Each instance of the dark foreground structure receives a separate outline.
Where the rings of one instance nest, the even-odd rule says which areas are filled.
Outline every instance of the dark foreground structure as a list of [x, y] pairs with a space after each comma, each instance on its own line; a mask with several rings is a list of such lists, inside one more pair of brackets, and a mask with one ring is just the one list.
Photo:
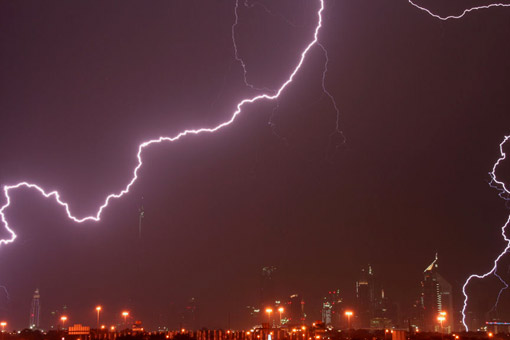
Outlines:
[[2, 332], [0, 340], [510, 340], [510, 333], [503, 333], [495, 334], [483, 332], [466, 332], [455, 334], [448, 334], [420, 332], [411, 334], [403, 330], [330, 330], [304, 327], [300, 329], [265, 329], [261, 328], [247, 331], [213, 330], [206, 330], [190, 331], [186, 330], [162, 332], [133, 331], [128, 329], [119, 331], [91, 330], [86, 334], [71, 334], [64, 330], [44, 332], [28, 329], [18, 332]]

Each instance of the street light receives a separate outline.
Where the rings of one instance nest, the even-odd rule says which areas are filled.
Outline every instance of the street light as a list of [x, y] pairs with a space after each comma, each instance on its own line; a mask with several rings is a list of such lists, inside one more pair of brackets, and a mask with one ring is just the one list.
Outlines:
[[129, 316], [129, 312], [128, 311], [124, 311], [123, 310], [122, 315], [124, 318], [124, 325], [127, 325], [127, 317]]
[[102, 309], [102, 307], [101, 306], [97, 306], [96, 308], [97, 314], [97, 327], [99, 330], [100, 318], [100, 312]]
[[3, 321], [1, 323], [0, 321], [0, 325], [2, 328], [2, 334], [5, 330], [6, 325], [7, 327], [7, 322]]
[[348, 322], [348, 329], [352, 328], [351, 327], [351, 325], [350, 321], [351, 317], [353, 314], [353, 312], [351, 311], [346, 311], [345, 314], [347, 316]]
[[446, 319], [446, 312], [441, 312], [437, 319], [440, 323], [441, 333], [441, 338], [443, 339], [444, 334], [443, 323]]
[[61, 318], [60, 318], [62, 322], [62, 328], [65, 329], [65, 323], [67, 320], [68, 319], [67, 316], [61, 316]]
[[266, 308], [265, 311], [268, 315], [268, 321], [270, 325], [271, 323], [271, 313], [273, 312], [272, 308]]
[[278, 309], [280, 322], [280, 327], [282, 324], [282, 313], [284, 312], [284, 308], [283, 307], [279, 307]]

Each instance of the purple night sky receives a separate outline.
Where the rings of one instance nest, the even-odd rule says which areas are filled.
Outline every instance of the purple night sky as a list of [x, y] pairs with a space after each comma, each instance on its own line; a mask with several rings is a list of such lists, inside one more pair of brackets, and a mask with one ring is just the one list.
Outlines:
[[[60, 207], [29, 190], [14, 191], [7, 216], [18, 237], [14, 244], [0, 247], [0, 284], [7, 287], [10, 298], [0, 295], [0, 317], [18, 330], [28, 326], [30, 300], [36, 287], [41, 290], [42, 328], [55, 323], [49, 314], [67, 304], [70, 322], [95, 325], [95, 305], [102, 304], [106, 323], [119, 322], [121, 309], [128, 309], [149, 328], [179, 326], [178, 316], [191, 296], [199, 301], [201, 327], [226, 327], [230, 312], [232, 328], [250, 327], [245, 306], [258, 304], [261, 267], [275, 265], [278, 295], [303, 294], [310, 320], [319, 318], [319, 299], [330, 290], [339, 288], [348, 302], [354, 296], [354, 284], [361, 268], [371, 262], [388, 295], [405, 308], [417, 295], [423, 270], [439, 252], [441, 274], [454, 285], [456, 306], [461, 307], [460, 288], [469, 274], [487, 272], [495, 256], [505, 247], [499, 231], [509, 215], [505, 203], [488, 184], [488, 174], [499, 155], [498, 145], [510, 130], [510, 8], [491, 9], [470, 14], [458, 21], [440, 22], [404, 1], [327, 0], [320, 40], [330, 55], [326, 85], [341, 109], [340, 126], [348, 141], [342, 146], [335, 134], [335, 110], [320, 86], [325, 57], [320, 48], [313, 47], [294, 81], [276, 102], [262, 101], [244, 107], [242, 115], [234, 124], [214, 134], [187, 137], [176, 142], [153, 146], [144, 153], [144, 166], [130, 194], [112, 203], [98, 223], [77, 224], [68, 220]], [[125, 1], [0, 1], [0, 185], [27, 180], [59, 191], [78, 216], [93, 214], [106, 195], [126, 186], [136, 162], [137, 146], [146, 139], [174, 135], [183, 129], [214, 126], [229, 118], [239, 100], [258, 94], [243, 83], [243, 70], [235, 59], [230, 31], [234, 20], [235, 0]], [[247, 66], [247, 79], [257, 87], [278, 88], [287, 78], [313, 34], [319, 2], [310, 0], [260, 0], [256, 6], [239, 8], [238, 49]], [[489, 310], [500, 286], [492, 278], [472, 286], [474, 310]], [[427, 0], [427, 7], [446, 15], [489, 1]], [[138, 238], [138, 211], [142, 195], [145, 214], [142, 237]], [[510, 182], [510, 162], [502, 164], [498, 176]], [[510, 294], [503, 294], [501, 308], [510, 306]], [[507, 258], [500, 275], [510, 277]]]

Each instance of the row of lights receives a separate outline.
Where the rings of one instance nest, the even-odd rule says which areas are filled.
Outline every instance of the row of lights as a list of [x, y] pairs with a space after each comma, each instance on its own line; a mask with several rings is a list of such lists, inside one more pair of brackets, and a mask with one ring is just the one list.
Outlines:
[[[99, 329], [100, 317], [100, 312], [102, 311], [102, 307], [101, 306], [97, 306], [95, 309], [97, 313], [97, 326]], [[121, 315], [124, 317], [124, 324], [128, 323], [127, 322], [127, 317], [129, 316], [129, 312], [127, 311], [122, 311]], [[60, 317], [60, 319], [62, 323], [62, 327], [66, 326], [65, 325], [65, 322], [69, 319], [65, 315]], [[4, 328], [7, 323], [3, 322], [0, 324], [0, 326], [2, 326]], [[105, 329], [105, 325], [101, 326], [101, 329]], [[111, 326], [111, 329], [113, 330], [116, 328], [113, 326]]]
[[[345, 316], [347, 316], [349, 325], [350, 328], [350, 319], [353, 314], [353, 312], [349, 310], [345, 312]], [[273, 309], [268, 307], [268, 308], [265, 309], [265, 311], [268, 315], [268, 316], [269, 321], [271, 317], [271, 313], [273, 312]], [[278, 311], [280, 314], [280, 320], [281, 322], [282, 313], [284, 312], [284, 308], [279, 306]]]

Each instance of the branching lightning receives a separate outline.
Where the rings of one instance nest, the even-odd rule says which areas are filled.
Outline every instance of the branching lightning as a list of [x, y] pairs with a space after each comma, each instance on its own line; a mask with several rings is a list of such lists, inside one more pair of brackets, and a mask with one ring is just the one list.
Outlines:
[[[11, 203], [10, 192], [23, 188], [32, 189], [40, 193], [43, 197], [54, 199], [57, 204], [63, 207], [69, 219], [77, 223], [83, 223], [89, 221], [100, 221], [102, 213], [108, 206], [111, 200], [118, 199], [129, 193], [130, 190], [138, 178], [138, 174], [143, 164], [142, 156], [145, 149], [154, 144], [158, 144], [164, 142], [173, 142], [182, 138], [188, 135], [196, 135], [204, 133], [212, 133], [232, 124], [241, 113], [245, 104], [249, 104], [263, 100], [275, 100], [279, 98], [282, 93], [293, 81], [295, 76], [301, 68], [308, 53], [314, 46], [318, 45], [318, 35], [322, 25], [322, 14], [324, 10], [324, 0], [319, 0], [319, 8], [317, 12], [317, 23], [313, 32], [313, 39], [309, 42], [301, 53], [298, 61], [290, 75], [280, 88], [270, 94], [266, 93], [242, 100], [236, 104], [236, 109], [232, 114], [230, 119], [215, 126], [210, 128], [205, 127], [196, 129], [191, 129], [185, 130], [172, 137], [162, 136], [156, 139], [147, 140], [138, 146], [137, 159], [137, 164], [133, 171], [131, 179], [125, 187], [119, 192], [109, 194], [100, 206], [95, 214], [84, 217], [78, 217], [72, 214], [69, 203], [62, 200], [58, 191], [48, 191], [36, 184], [25, 181], [15, 184], [2, 186], [6, 202], [0, 209], [0, 215], [1, 221], [10, 235], [10, 238], [0, 240], [0, 245], [12, 243], [16, 239], [17, 235], [9, 224], [6, 216], [6, 212]], [[232, 35], [235, 45], [235, 27], [238, 21], [237, 11], [238, 5], [238, 0], [237, 0], [235, 12], [236, 20], [232, 29]], [[237, 53], [237, 46], [234, 45], [237, 60], [241, 62], [246, 75], [246, 67], [244, 63]]]
[[[462, 311], [462, 321], [465, 328], [469, 331], [466, 321], [466, 311], [469, 298], [466, 289], [472, 279], [482, 279], [492, 275], [496, 276], [501, 281], [504, 286], [500, 291], [497, 297], [495, 308], [503, 291], [509, 287], [508, 283], [497, 274], [499, 260], [510, 250], [510, 239], [506, 235], [506, 229], [510, 222], [510, 215], [500, 231], [507, 244], [504, 249], [495, 260], [491, 270], [483, 274], [474, 274], [468, 277], [462, 288], [464, 299], [464, 303]], [[506, 186], [505, 183], [499, 180], [496, 175], [496, 171], [501, 162], [506, 159], [506, 155], [503, 149], [504, 144], [510, 139], [510, 135], [505, 137], [504, 139], [500, 144], [500, 156], [494, 165], [490, 173], [492, 185], [497, 185], [499, 189], [504, 191], [508, 195], [510, 192]]]
[[265, 91], [274, 94], [275, 91], [268, 88], [259, 88], [248, 82], [247, 75], [247, 67], [245, 61], [241, 57], [239, 53], [236, 38], [236, 28], [239, 22], [239, 15], [238, 11], [239, 7], [239, 0], [236, 0], [234, 10], [235, 19], [233, 24], [231, 28], [232, 41], [234, 52], [234, 56], [241, 66], [243, 70], [243, 79], [246, 86], [254, 90], [261, 91]]
[[[463, 286], [462, 289], [464, 297], [464, 302], [462, 312], [462, 322], [467, 332], [469, 328], [466, 321], [466, 311], [469, 298], [466, 289], [472, 279], [482, 279], [492, 275], [494, 275], [503, 285], [497, 296], [495, 304], [492, 310], [496, 309], [502, 294], [510, 286], [497, 272], [499, 260], [510, 250], [510, 240], [506, 235], [506, 229], [510, 222], [510, 215], [506, 222], [503, 226], [501, 230], [502, 235], [507, 244], [504, 249], [494, 261], [493, 266], [490, 271], [483, 274], [474, 274], [468, 277]], [[458, 15], [452, 15], [444, 16], [434, 13], [430, 10], [417, 4], [412, 0], [408, 0], [408, 3], [422, 11], [437, 19], [444, 21], [452, 19], [460, 19], [471, 12], [488, 9], [496, 7], [510, 7], [510, 3], [496, 3], [468, 8]], [[494, 165], [491, 174], [490, 172], [491, 180], [488, 184], [499, 191], [499, 196], [507, 201], [510, 199], [510, 192], [504, 183], [496, 178], [496, 170], [499, 165], [506, 157], [506, 155], [503, 150], [503, 146], [510, 137], [510, 136], [506, 136], [500, 145], [500, 157]]]
[[[346, 139], [340, 127], [340, 111], [337, 103], [333, 95], [328, 90], [326, 86], [326, 77], [328, 70], [329, 59], [327, 49], [318, 41], [315, 43], [319, 46], [323, 53], [325, 58], [321, 82], [323, 93], [327, 96], [331, 103], [336, 114], [335, 127], [334, 131], [331, 133], [331, 137], [337, 135], [341, 137], [341, 143], [345, 143]], [[235, 19], [231, 28], [232, 42], [235, 60], [241, 65], [243, 72], [243, 79], [246, 86], [258, 91], [265, 91], [271, 93], [276, 92], [266, 87], [257, 87], [248, 81], [248, 74], [246, 62], [241, 57], [238, 49], [238, 45], [236, 39], [236, 31], [239, 21], [239, 0], [236, 0], [234, 10]], [[287, 142], [286, 138], [278, 134], [276, 130], [276, 125], [273, 120], [274, 117], [278, 108], [278, 100], [276, 100], [276, 104], [269, 119], [269, 124], [274, 134], [278, 137]], [[275, 16], [275, 14], [263, 4], [259, 2], [254, 2], [250, 4], [247, 0], [244, 1], [244, 6], [248, 8], [252, 8], [259, 5], [266, 13]], [[285, 22], [294, 27], [296, 26], [285, 17], [281, 15], [277, 15], [278, 17], [282, 18]]]
[[[213, 133], [227, 126], [231, 125], [242, 112], [244, 105], [263, 100], [276, 101], [287, 87], [293, 82], [294, 78], [302, 66], [308, 53], [314, 46], [318, 46], [324, 52], [325, 60], [322, 78], [322, 89], [331, 101], [333, 105], [337, 115], [335, 132], [342, 133], [339, 129], [339, 118], [340, 112], [337, 104], [325, 85], [325, 80], [329, 61], [327, 52], [323, 45], [318, 41], [318, 35], [322, 25], [322, 14], [324, 10], [324, 0], [318, 0], [320, 5], [317, 14], [317, 24], [314, 30], [313, 38], [306, 46], [300, 55], [298, 62], [285, 82], [276, 91], [265, 88], [258, 88], [248, 82], [246, 64], [240, 56], [236, 42], [235, 33], [239, 18], [238, 14], [239, 0], [235, 1], [235, 21], [232, 27], [232, 36], [235, 58], [240, 64], [243, 69], [243, 76], [245, 84], [254, 90], [267, 92], [253, 97], [244, 99], [237, 103], [230, 119], [213, 127], [206, 127], [185, 130], [172, 137], [165, 136], [145, 141], [138, 146], [137, 159], [137, 164], [132, 173], [132, 177], [128, 183], [121, 191], [107, 195], [95, 214], [83, 217], [77, 217], [72, 214], [69, 203], [62, 200], [58, 191], [48, 191], [36, 184], [25, 181], [14, 184], [2, 186], [5, 199], [5, 203], [0, 209], [0, 219], [11, 238], [0, 239], [0, 245], [12, 243], [18, 237], [7, 221], [6, 212], [11, 204], [11, 192], [20, 189], [33, 189], [44, 197], [54, 199], [57, 204], [64, 208], [68, 218], [76, 223], [93, 222], [99, 222], [103, 212], [113, 199], [118, 199], [129, 193], [131, 188], [137, 180], [139, 171], [143, 165], [143, 153], [145, 149], [154, 144], [176, 141], [188, 135], [196, 135], [204, 133]], [[499, 260], [510, 250], [510, 240], [506, 235], [506, 229], [510, 222], [510, 215], [500, 232], [507, 243], [505, 248], [495, 260], [492, 269], [484, 274], [472, 274], [463, 285], [464, 305], [462, 311], [463, 317], [462, 321], [467, 331], [466, 316], [466, 311], [468, 300], [466, 289], [472, 279], [482, 279], [492, 275], [496, 276], [504, 285], [498, 295], [498, 299], [509, 286], [497, 273]], [[497, 3], [465, 9], [461, 14], [444, 16], [434, 13], [430, 10], [417, 4], [412, 0], [408, 0], [409, 4], [439, 20], [459, 19], [474, 11], [496, 7], [510, 7], [510, 3]], [[494, 165], [491, 174], [491, 185], [497, 187], [500, 192], [500, 196], [506, 198], [510, 197], [510, 192], [504, 183], [496, 178], [496, 170], [499, 165], [507, 157], [502, 148], [510, 136], [506, 136], [500, 145], [501, 156]]]
[[407, 0], [410, 4], [418, 9], [427, 13], [433, 17], [444, 21], [452, 19], [459, 19], [463, 17], [467, 14], [474, 11], [482, 10], [497, 7], [510, 7], [510, 3], [494, 3], [486, 5], [473, 7], [464, 10], [462, 13], [458, 15], [454, 15], [442, 16], [438, 14], [434, 13], [430, 10], [417, 4], [412, 0]]

